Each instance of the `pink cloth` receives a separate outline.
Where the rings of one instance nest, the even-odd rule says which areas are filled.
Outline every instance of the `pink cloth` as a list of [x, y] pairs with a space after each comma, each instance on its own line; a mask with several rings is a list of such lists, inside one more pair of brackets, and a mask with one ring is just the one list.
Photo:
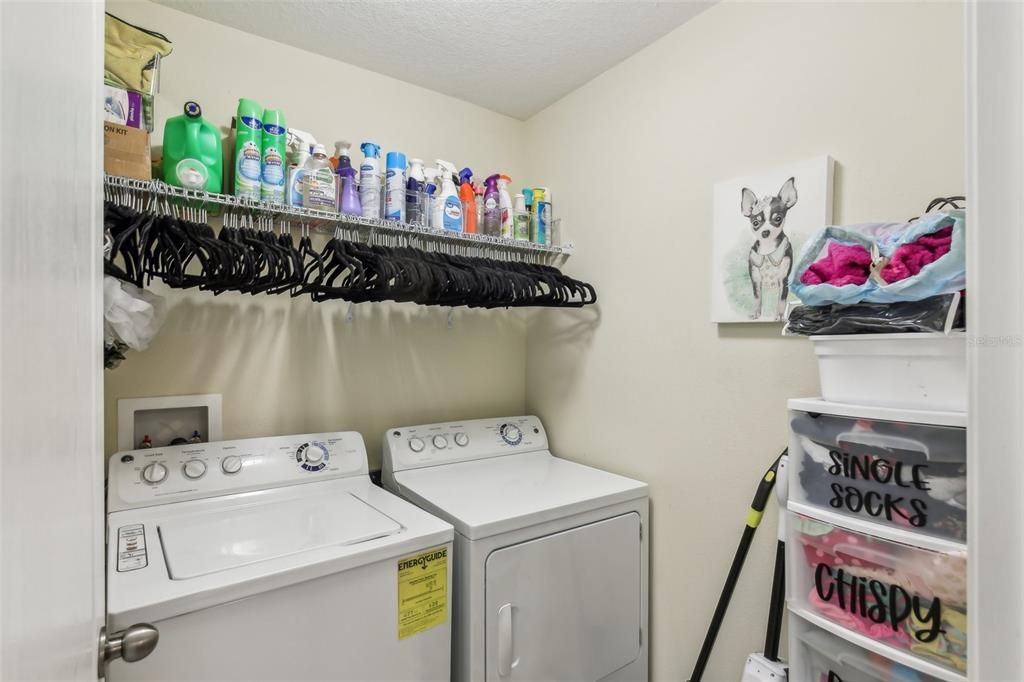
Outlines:
[[912, 243], [902, 245], [896, 248], [889, 262], [881, 271], [882, 278], [888, 283], [896, 282], [918, 274], [922, 268], [938, 259], [950, 251], [952, 238], [952, 225], [936, 232], [922, 236]]
[[806, 285], [829, 284], [836, 286], [855, 285], [863, 285], [868, 279], [871, 262], [871, 256], [869, 252], [864, 246], [858, 245], [844, 244], [834, 240], [829, 240], [827, 247], [827, 252], [825, 256], [811, 264], [800, 276], [800, 281]]

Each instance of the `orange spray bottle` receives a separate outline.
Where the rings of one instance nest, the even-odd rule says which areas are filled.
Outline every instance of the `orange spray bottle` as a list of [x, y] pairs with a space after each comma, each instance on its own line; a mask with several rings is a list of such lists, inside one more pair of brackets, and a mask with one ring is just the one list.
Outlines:
[[459, 197], [462, 204], [463, 214], [463, 231], [467, 233], [477, 233], [477, 221], [476, 200], [475, 193], [472, 182], [472, 172], [470, 168], [466, 167], [461, 170], [459, 175], [460, 181]]

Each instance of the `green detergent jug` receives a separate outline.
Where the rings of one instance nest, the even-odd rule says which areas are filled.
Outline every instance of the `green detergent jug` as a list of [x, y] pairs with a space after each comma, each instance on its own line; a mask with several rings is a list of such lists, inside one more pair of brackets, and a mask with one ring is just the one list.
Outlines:
[[197, 103], [189, 101], [184, 105], [184, 114], [166, 120], [164, 131], [163, 177], [165, 182], [171, 185], [192, 189], [218, 193], [222, 190], [223, 161], [222, 156], [222, 142], [219, 130], [201, 117], [201, 108]]

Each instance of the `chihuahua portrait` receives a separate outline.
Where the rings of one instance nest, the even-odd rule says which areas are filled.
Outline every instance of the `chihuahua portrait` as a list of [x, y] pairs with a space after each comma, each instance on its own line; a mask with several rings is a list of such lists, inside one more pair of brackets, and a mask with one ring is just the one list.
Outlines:
[[765, 319], [782, 321], [789, 293], [788, 281], [793, 262], [793, 250], [792, 245], [784, 230], [787, 213], [797, 202], [798, 196], [794, 177], [789, 177], [776, 195], [768, 195], [758, 199], [754, 192], [747, 188], [742, 189], [741, 207], [742, 215], [749, 220], [753, 238], [748, 258], [748, 271], [753, 291], [754, 303], [749, 317], [754, 320]]

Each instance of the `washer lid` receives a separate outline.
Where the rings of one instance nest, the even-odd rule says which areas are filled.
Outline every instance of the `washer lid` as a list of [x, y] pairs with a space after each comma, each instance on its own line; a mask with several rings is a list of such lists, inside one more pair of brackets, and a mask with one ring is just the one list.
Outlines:
[[401, 530], [401, 525], [348, 492], [312, 496], [297, 500], [257, 503], [225, 510], [212, 510], [177, 516], [158, 525], [169, 577], [174, 580], [183, 580], [328, 546], [344, 546], [390, 535]]
[[647, 496], [649, 487], [645, 483], [555, 457], [546, 451], [519, 454], [395, 472], [394, 478], [403, 496], [454, 525], [459, 533], [471, 539], [477, 539]]

